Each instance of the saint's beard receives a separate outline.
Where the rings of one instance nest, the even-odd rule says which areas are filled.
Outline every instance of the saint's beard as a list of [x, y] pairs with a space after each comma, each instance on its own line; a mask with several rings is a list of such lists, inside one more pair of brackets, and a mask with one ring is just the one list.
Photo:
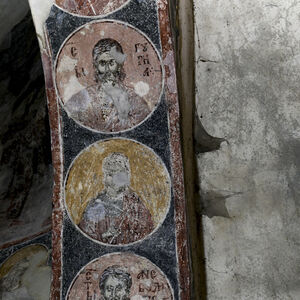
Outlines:
[[126, 295], [124, 296], [118, 297], [120, 296], [112, 297], [104, 297], [104, 300], [130, 300], [130, 298]]
[[114, 72], [107, 71], [109, 72], [102, 73], [98, 73], [97, 76], [97, 81], [101, 83], [110, 83], [114, 85], [120, 83], [120, 75], [118, 71]]

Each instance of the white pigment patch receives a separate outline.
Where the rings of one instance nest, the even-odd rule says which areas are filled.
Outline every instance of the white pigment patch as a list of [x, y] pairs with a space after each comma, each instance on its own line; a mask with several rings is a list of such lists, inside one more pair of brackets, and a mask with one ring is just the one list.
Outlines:
[[64, 56], [63, 56], [59, 64], [58, 73], [63, 72], [73, 71], [74, 70], [77, 63], [78, 62], [77, 59], [73, 59], [70, 57], [66, 55]]
[[64, 86], [63, 99], [65, 103], [74, 95], [85, 88], [84, 86], [80, 84], [80, 83], [76, 77], [75, 75], [73, 76], [71, 76], [68, 82]]
[[103, 153], [105, 151], [104, 147], [101, 146], [97, 144], [94, 145], [94, 146], [97, 150], [98, 151], [100, 152], [98, 153]]
[[141, 97], [143, 97], [147, 95], [149, 93], [150, 89], [149, 84], [145, 83], [147, 82], [140, 81], [135, 84], [134, 85], [134, 89], [136, 93], [137, 94]]
[[79, 182], [78, 187], [79, 190], [82, 190], [83, 189], [82, 182]]
[[126, 54], [124, 54], [120, 52], [117, 51], [116, 46], [113, 46], [110, 51], [111, 52], [109, 52], [111, 56], [115, 59], [118, 64], [123, 64], [126, 58]]

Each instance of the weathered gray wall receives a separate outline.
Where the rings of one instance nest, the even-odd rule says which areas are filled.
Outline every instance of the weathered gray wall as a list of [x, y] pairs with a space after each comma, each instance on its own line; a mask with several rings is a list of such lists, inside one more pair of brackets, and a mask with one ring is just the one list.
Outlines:
[[300, 73], [300, 1], [290, 0], [243, 0], [195, 0], [196, 103], [198, 115], [205, 129], [210, 135], [226, 139], [218, 149], [198, 154], [198, 173], [203, 213], [208, 299], [300, 299], [300, 188], [299, 184], [300, 176], [300, 95], [299, 91]]

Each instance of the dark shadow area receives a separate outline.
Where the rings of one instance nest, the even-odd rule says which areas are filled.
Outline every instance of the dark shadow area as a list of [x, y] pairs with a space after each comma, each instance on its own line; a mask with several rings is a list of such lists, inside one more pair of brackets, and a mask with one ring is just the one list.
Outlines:
[[0, 95], [0, 118], [1, 122], [0, 131], [1, 142], [0, 147], [0, 248], [5, 245], [17, 242], [50, 230], [51, 226], [51, 216], [52, 177], [51, 154], [50, 132], [45, 92], [43, 71], [41, 61], [39, 47], [31, 16], [29, 13], [20, 23], [16, 25], [5, 40], [5, 45], [0, 46]]

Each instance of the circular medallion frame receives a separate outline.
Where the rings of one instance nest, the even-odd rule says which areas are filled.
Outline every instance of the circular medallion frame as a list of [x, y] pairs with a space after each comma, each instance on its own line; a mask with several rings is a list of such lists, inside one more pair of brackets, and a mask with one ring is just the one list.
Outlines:
[[[131, 130], [145, 122], [153, 113], [160, 103], [164, 89], [164, 80], [165, 76], [162, 59], [158, 50], [149, 37], [132, 25], [120, 21], [105, 19], [90, 22], [79, 27], [69, 35], [61, 46], [56, 57], [53, 76], [57, 95], [62, 106], [70, 118], [83, 127], [95, 132], [114, 134]], [[115, 63], [117, 69], [107, 66], [108, 59], [105, 55], [110, 57], [110, 62]], [[100, 66], [105, 64], [105, 70]]]
[[56, 0], [54, 5], [65, 12], [75, 16], [89, 18], [94, 18], [103, 17], [120, 10], [129, 4], [131, 0], [117, 0], [113, 1], [113, 3], [109, 0], [100, 1], [96, 0]]
[[[124, 296], [119, 299], [129, 299], [134, 300], [147, 299], [150, 294], [152, 296], [148, 299], [162, 299], [174, 300], [174, 291], [169, 280], [163, 271], [155, 264], [147, 258], [132, 253], [124, 252], [117, 252], [104, 255], [91, 261], [82, 268], [73, 279], [69, 287], [65, 298], [66, 300], [75, 299], [75, 295], [80, 299], [86, 299], [89, 297], [103, 300], [110, 299], [112, 287], [111, 286], [107, 295], [105, 295], [105, 288], [110, 276], [115, 279], [112, 286], [119, 285], [119, 297]], [[128, 284], [124, 291], [127, 291], [127, 295], [121, 295], [122, 291], [122, 281]]]
[[[66, 175], [64, 186], [64, 204], [70, 220], [79, 232], [94, 242], [107, 246], [126, 246], [138, 243], [148, 238], [158, 230], [166, 218], [171, 206], [171, 192], [172, 186], [169, 173], [162, 159], [149, 147], [132, 139], [122, 138], [111, 138], [95, 142], [81, 151], [73, 160]], [[114, 177], [117, 182], [117, 191], [111, 182]], [[115, 207], [119, 208], [120, 213], [115, 213]], [[114, 200], [122, 198], [122, 203]]]

